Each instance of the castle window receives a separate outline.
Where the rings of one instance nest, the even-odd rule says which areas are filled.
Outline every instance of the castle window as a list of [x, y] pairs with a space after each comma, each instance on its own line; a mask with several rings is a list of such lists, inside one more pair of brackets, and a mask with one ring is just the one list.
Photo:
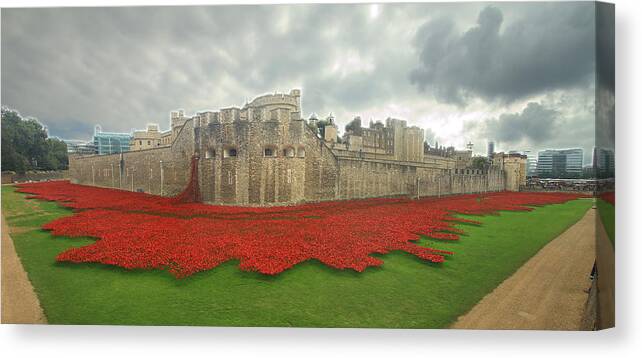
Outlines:
[[276, 150], [275, 152], [274, 148], [264, 148], [264, 157], [275, 157], [276, 155]]
[[283, 149], [283, 156], [286, 157], [295, 157], [295, 149], [291, 147], [288, 147]]
[[224, 150], [224, 154], [223, 152], [225, 158], [230, 157], [236, 157], [237, 155], [237, 150], [234, 148], [228, 148]]
[[215, 150], [211, 148], [210, 148], [206, 150], [205, 154], [205, 158], [207, 159], [214, 158], [215, 156]]
[[297, 150], [297, 156], [300, 158], [304, 158], [305, 156], [305, 148], [303, 147], [299, 147]]
[[149, 139], [147, 142], [148, 145], [151, 145], [151, 141]]

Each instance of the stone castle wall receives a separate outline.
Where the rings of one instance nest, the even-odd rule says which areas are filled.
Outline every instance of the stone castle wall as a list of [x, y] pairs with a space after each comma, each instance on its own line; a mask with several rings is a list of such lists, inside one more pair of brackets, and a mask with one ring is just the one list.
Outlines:
[[397, 163], [387, 160], [348, 158], [339, 158], [339, 199], [366, 198], [392, 196], [405, 196], [416, 197], [437, 196], [468, 193], [477, 193], [504, 190], [504, 173], [500, 170], [490, 168], [490, 171], [471, 170], [467, 173], [454, 173], [453, 170], [420, 163]]
[[[403, 147], [408, 138], [395, 138], [395, 144], [404, 160], [397, 158], [400, 154], [382, 154], [331, 149], [300, 117], [300, 92], [294, 90], [288, 95], [270, 95], [259, 97], [241, 109], [235, 108], [200, 115], [186, 119], [180, 114], [173, 115], [173, 123], [179, 121], [182, 127], [176, 126], [175, 140], [168, 146], [119, 154], [70, 157], [70, 176], [75, 183], [137, 191], [166, 196], [174, 196], [183, 191], [189, 181], [191, 160], [194, 155], [198, 157], [198, 180], [202, 200], [207, 203], [229, 205], [266, 206], [333, 200], [394, 196], [420, 197], [505, 190], [506, 186], [506, 171], [493, 167], [488, 171], [455, 169], [455, 159], [423, 154], [415, 144], [416, 138], [410, 138], [411, 147]], [[410, 136], [421, 135], [421, 130], [407, 131]]]
[[189, 179], [190, 159], [194, 150], [194, 129], [190, 121], [182, 128], [172, 146], [136, 151], [126, 152], [119, 154], [83, 156], [72, 155], [69, 159], [69, 175], [73, 183], [114, 188], [133, 191], [140, 191], [157, 195], [172, 196], [181, 192], [186, 186]]
[[[229, 123], [212, 123], [200, 128], [200, 158], [199, 177], [202, 196], [205, 202], [220, 204], [259, 205], [289, 204], [310, 201], [331, 200], [335, 198], [335, 186], [337, 175], [337, 162], [330, 150], [302, 120], [291, 120], [289, 111], [283, 111], [276, 120], [260, 121], [237, 121]], [[236, 156], [229, 156], [229, 150], [235, 150]], [[268, 156], [265, 151], [272, 151]]]
[[24, 182], [41, 181], [58, 180], [69, 179], [69, 170], [53, 170], [51, 171], [28, 171], [22, 174], [11, 171], [3, 171], [1, 174], [2, 184], [19, 183]]

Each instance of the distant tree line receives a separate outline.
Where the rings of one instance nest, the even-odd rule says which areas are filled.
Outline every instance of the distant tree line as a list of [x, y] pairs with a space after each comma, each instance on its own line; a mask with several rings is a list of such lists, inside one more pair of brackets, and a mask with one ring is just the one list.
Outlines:
[[55, 138], [48, 138], [47, 132], [37, 120], [32, 118], [24, 118], [16, 111], [2, 106], [1, 113], [1, 161], [2, 171], [13, 171], [21, 174], [30, 170], [60, 170], [68, 168], [67, 145], [62, 141]]

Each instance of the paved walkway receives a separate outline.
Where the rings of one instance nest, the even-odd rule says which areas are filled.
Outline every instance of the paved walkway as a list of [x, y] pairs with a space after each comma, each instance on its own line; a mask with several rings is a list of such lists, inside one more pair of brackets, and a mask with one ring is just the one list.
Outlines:
[[2, 323], [41, 324], [47, 322], [37, 297], [17, 254], [14, 247], [13, 242], [9, 234], [9, 227], [6, 223], [4, 216], [2, 216], [1, 223], [2, 232], [1, 239], [1, 306], [1, 314], [0, 319]]
[[485, 297], [468, 313], [460, 317], [451, 327], [461, 329], [529, 329], [552, 330], [580, 330], [587, 295], [584, 291], [591, 283], [588, 277], [594, 264], [596, 245], [595, 239], [596, 219], [596, 209], [589, 209], [583, 218], [544, 247], [511, 276]]

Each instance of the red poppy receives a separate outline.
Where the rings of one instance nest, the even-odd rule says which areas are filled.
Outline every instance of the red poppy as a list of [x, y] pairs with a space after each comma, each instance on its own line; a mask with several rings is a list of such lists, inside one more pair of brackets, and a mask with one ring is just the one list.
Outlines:
[[275, 275], [306, 260], [315, 259], [333, 268], [362, 271], [371, 266], [381, 266], [383, 261], [370, 255], [375, 253], [384, 254], [394, 250], [404, 251], [430, 262], [440, 263], [452, 252], [421, 246], [416, 243], [421, 235], [443, 240], [458, 240], [462, 231], [454, 227], [457, 222], [476, 223], [455, 217], [452, 213], [471, 214], [491, 214], [500, 210], [529, 211], [533, 206], [566, 202], [578, 198], [577, 194], [506, 192], [464, 195], [416, 200], [393, 198], [326, 202], [285, 207], [256, 208], [206, 205], [198, 203], [184, 203], [185, 199], [194, 198], [194, 192], [175, 198], [167, 198], [141, 193], [72, 184], [66, 181], [19, 184], [19, 191], [32, 194], [31, 198], [55, 201], [74, 209], [74, 214], [48, 223], [43, 227], [54, 234], [72, 237], [90, 236], [98, 239], [93, 244], [67, 250], [57, 256], [57, 261], [76, 262], [93, 262], [119, 266], [129, 269], [167, 269], [178, 278], [213, 268], [228, 260], [239, 259], [239, 269]]

